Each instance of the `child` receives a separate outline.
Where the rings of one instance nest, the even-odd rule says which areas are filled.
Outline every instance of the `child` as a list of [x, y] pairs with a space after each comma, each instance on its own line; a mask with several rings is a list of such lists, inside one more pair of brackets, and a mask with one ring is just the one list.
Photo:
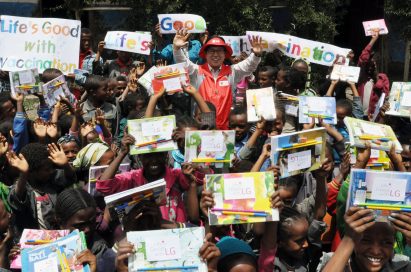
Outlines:
[[317, 95], [316, 91], [311, 88], [311, 68], [309, 62], [304, 59], [300, 58], [293, 61], [291, 67], [295, 69], [301, 73], [306, 77], [306, 82], [304, 88], [304, 89], [300, 94], [300, 96], [317, 96]]
[[345, 215], [346, 230], [345, 235], [335, 253], [325, 253], [317, 270], [326, 272], [331, 271], [405, 271], [411, 271], [411, 264], [408, 257], [402, 255], [394, 254], [395, 230], [399, 231], [405, 235], [407, 242], [411, 238], [409, 228], [411, 222], [409, 213], [392, 213], [388, 218], [390, 222], [375, 222], [376, 216], [372, 210], [355, 207], [350, 207], [347, 211]]
[[[121, 150], [118, 155], [101, 176], [96, 185], [96, 189], [105, 195], [109, 195], [118, 192], [130, 189], [159, 179], [164, 178], [166, 182], [167, 194], [167, 205], [160, 207], [164, 219], [175, 222], [186, 222], [186, 213], [184, 208], [184, 204], [182, 200], [182, 192], [188, 190], [187, 195], [189, 199], [194, 198], [198, 202], [196, 191], [197, 187], [196, 182], [196, 178], [193, 174], [193, 168], [188, 165], [183, 165], [181, 169], [172, 169], [167, 166], [167, 153], [161, 152], [143, 154], [139, 156], [142, 164], [142, 168], [128, 172], [115, 175], [120, 164], [128, 154], [130, 149], [130, 145], [134, 144], [135, 140], [133, 136], [125, 134], [122, 141]], [[195, 221], [198, 217], [198, 209], [196, 205], [188, 205], [187, 210], [190, 220]]]
[[54, 213], [54, 206], [58, 193], [76, 182], [76, 176], [74, 171], [71, 167], [62, 149], [53, 144], [47, 146], [39, 143], [30, 143], [23, 147], [18, 157], [14, 152], [8, 152], [7, 157], [9, 164], [21, 173], [15, 185], [12, 185], [9, 196], [9, 203], [16, 217], [16, 226], [20, 233], [24, 228], [45, 229], [55, 229], [56, 225]]
[[[115, 271], [115, 253], [109, 248], [104, 240], [95, 232], [96, 224], [96, 205], [92, 196], [82, 189], [66, 189], [58, 195], [55, 207], [56, 218], [61, 230], [62, 229], [67, 229], [71, 231], [77, 229], [84, 232], [86, 237], [87, 245], [88, 250], [85, 250], [88, 254], [95, 255], [96, 261], [93, 265], [97, 267], [97, 271]], [[84, 251], [78, 255], [86, 254]]]
[[80, 149], [80, 144], [77, 138], [71, 135], [67, 134], [66, 135], [59, 138], [56, 144], [61, 145], [61, 146], [69, 162], [72, 163], [75, 159]]
[[278, 69], [271, 66], [262, 66], [258, 71], [258, 75], [257, 79], [259, 87], [262, 88], [270, 87], [274, 87], [276, 76], [277, 78]]
[[13, 119], [16, 113], [16, 109], [15, 104], [12, 98], [11, 97], [10, 92], [4, 92], [0, 93], [0, 120]]

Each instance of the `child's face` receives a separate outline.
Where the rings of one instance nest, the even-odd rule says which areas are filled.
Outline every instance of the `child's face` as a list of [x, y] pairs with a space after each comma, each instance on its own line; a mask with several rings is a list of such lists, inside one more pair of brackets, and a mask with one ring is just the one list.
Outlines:
[[338, 107], [336, 108], [337, 122], [337, 126], [341, 127], [344, 126], [344, 118], [349, 115], [348, 110], [343, 107]]
[[247, 122], [247, 118], [246, 114], [240, 114], [238, 115], [230, 115], [229, 125], [230, 129], [236, 130], [235, 131], [235, 139], [236, 141], [240, 141], [245, 137], [249, 130], [249, 126]]
[[162, 152], [158, 152], [156, 153], [152, 153], [142, 154], [140, 157], [143, 167], [144, 175], [155, 180], [161, 177], [162, 177], [165, 172], [166, 158], [166, 153]]
[[276, 89], [279, 91], [285, 91], [289, 87], [289, 83], [285, 80], [285, 72], [282, 70], [280, 70], [277, 74], [277, 76], [275, 82]]
[[86, 237], [88, 243], [88, 245], [91, 240], [93, 236], [96, 224], [96, 209], [92, 207], [87, 207], [89, 208], [82, 209], [78, 211], [67, 220], [67, 222], [62, 222], [61, 228], [64, 229], [68, 229], [71, 231], [78, 229], [79, 231], [83, 231]]
[[285, 206], [292, 207], [294, 204], [295, 197], [297, 196], [297, 190], [291, 187], [279, 186], [279, 193], [280, 197], [283, 201]]
[[76, 142], [71, 141], [71, 142], [66, 143], [62, 144], [62, 147], [64, 152], [66, 156], [69, 161], [69, 162], [73, 162], [75, 160], [76, 156], [79, 151], [79, 147]]
[[125, 81], [117, 81], [116, 94], [116, 96], [118, 96], [122, 94], [126, 88], [127, 86], [127, 82]]
[[377, 222], [371, 227], [366, 230], [361, 240], [355, 242], [354, 253], [355, 251], [355, 256], [354, 260], [356, 264], [361, 271], [365, 271], [369, 272], [374, 271], [381, 271], [384, 265], [389, 262], [392, 258], [394, 254], [393, 250], [394, 244], [394, 231], [392, 227], [388, 224], [384, 222]]
[[109, 91], [108, 84], [106, 84], [102, 83], [92, 94], [93, 98], [97, 101], [100, 102], [102, 102], [106, 101], [109, 96]]
[[145, 101], [140, 99], [139, 99], [137, 100], [136, 101], [136, 106], [135, 110], [139, 112], [141, 112], [146, 106]]
[[5, 119], [14, 118], [16, 111], [16, 109], [12, 102], [9, 100], [8, 100], [1, 105], [0, 110], [0, 119], [4, 120]]
[[299, 259], [303, 259], [306, 248], [307, 250], [308, 244], [307, 237], [309, 225], [307, 219], [301, 219], [294, 222], [291, 226], [289, 231], [290, 235], [286, 241], [281, 241], [280, 244], [283, 251], [288, 255], [294, 258]]
[[44, 184], [48, 182], [54, 175], [56, 170], [51, 160], [50, 159], [46, 159], [40, 168], [30, 172], [31, 179], [35, 182], [40, 184]]
[[162, 215], [158, 205], [153, 201], [144, 201], [144, 204], [140, 205], [132, 209], [129, 213], [125, 215], [122, 221], [123, 226], [125, 232], [132, 231], [157, 230], [156, 229], [161, 229]]
[[111, 150], [107, 150], [95, 165], [95, 166], [99, 166], [108, 165], [114, 160], [115, 155], [113, 151]]
[[258, 75], [258, 83], [261, 88], [272, 87], [274, 83], [274, 79], [273, 79], [272, 75], [269, 74], [269, 72], [259, 72]]
[[272, 126], [272, 131], [270, 132], [270, 136], [274, 136], [279, 135], [281, 134], [284, 126], [283, 117], [283, 112], [278, 110], [276, 110], [276, 118], [274, 121], [273, 128]]

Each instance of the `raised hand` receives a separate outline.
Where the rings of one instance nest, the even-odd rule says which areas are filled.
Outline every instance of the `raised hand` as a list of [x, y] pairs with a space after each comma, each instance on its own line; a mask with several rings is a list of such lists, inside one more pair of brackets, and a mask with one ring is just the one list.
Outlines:
[[76, 263], [77, 265], [84, 264], [88, 264], [91, 272], [96, 272], [97, 270], [97, 260], [95, 255], [88, 249], [86, 249], [75, 256], [76, 258]]
[[98, 44], [98, 46], [97, 51], [101, 54], [102, 54], [104, 50], [105, 42], [104, 41], [100, 41]]
[[144, 74], [145, 70], [146, 67], [144, 62], [141, 62], [136, 66], [136, 70], [135, 70], [138, 77], [139, 77]]
[[190, 32], [189, 34], [186, 29], [181, 29], [177, 31], [175, 36], [173, 40], [173, 46], [177, 49], [179, 49], [188, 45], [188, 40], [190, 36]]
[[128, 87], [130, 91], [134, 92], [138, 89], [138, 85], [137, 83], [138, 79], [137, 74], [137, 68], [132, 68], [128, 76]]
[[252, 52], [258, 57], [260, 57], [262, 55], [263, 51], [262, 38], [258, 36], [254, 36], [250, 37], [249, 35], [249, 40], [252, 47]]
[[0, 157], [4, 155], [8, 150], [9, 145], [8, 144], [6, 137], [4, 137], [4, 136], [0, 134]]
[[283, 201], [281, 199], [280, 194], [278, 190], [276, 190], [270, 197], [270, 207], [273, 208], [279, 209], [280, 213], [282, 209], [283, 209], [284, 205]]
[[97, 108], [95, 112], [95, 116], [96, 124], [103, 125], [105, 125], [105, 119], [106, 121], [104, 114], [104, 112], [99, 108]]
[[390, 220], [395, 230], [396, 230], [402, 233], [406, 239], [407, 244], [410, 246], [411, 244], [411, 213], [407, 212], [402, 212], [396, 213], [398, 212], [393, 212], [389, 217], [388, 215], [388, 220]]
[[135, 253], [134, 244], [131, 243], [125, 240], [119, 242], [119, 246], [117, 251], [116, 264], [116, 271], [119, 272], [128, 272], [128, 266], [127, 262], [128, 258], [131, 254]]
[[375, 224], [375, 215], [373, 211], [369, 209], [364, 209], [360, 207], [350, 207], [345, 214], [344, 219], [346, 224], [345, 235], [349, 237], [354, 241], [359, 241], [366, 230], [370, 227]]
[[127, 155], [130, 151], [130, 145], [133, 145], [135, 142], [135, 138], [131, 135], [127, 133], [127, 126], [124, 130], [124, 135], [121, 142], [121, 146], [120, 151], [123, 155]]
[[6, 155], [9, 165], [16, 169], [21, 173], [23, 174], [27, 174], [29, 171], [29, 166], [26, 160], [22, 154], [19, 154], [18, 156], [13, 152], [7, 152]]
[[190, 84], [187, 85], [183, 84], [183, 81], [181, 85], [183, 90], [183, 91], [191, 96], [193, 96], [196, 92], [197, 94], [197, 89], [193, 86]]
[[183, 174], [191, 180], [191, 182], [195, 182], [196, 180], [195, 176], [194, 175], [194, 169], [191, 163], [184, 163], [181, 165]]
[[49, 137], [53, 139], [57, 137], [58, 131], [56, 123], [48, 122], [46, 125], [46, 133]]
[[208, 217], [208, 209], [214, 207], [215, 203], [213, 193], [207, 190], [203, 190], [202, 193], [200, 201], [200, 208], [204, 216]]
[[45, 138], [47, 134], [47, 125], [45, 121], [39, 118], [37, 119], [36, 119], [33, 125], [34, 131], [37, 136], [37, 137], [41, 138]]
[[24, 95], [21, 93], [16, 93], [10, 97], [17, 102], [21, 102], [22, 103], [24, 99]]
[[264, 144], [263, 149], [261, 155], [262, 156], [266, 157], [264, 158], [269, 158], [271, 155], [271, 144]]
[[333, 169], [334, 168], [334, 164], [333, 161], [326, 158], [322, 163], [320, 168], [314, 171], [313, 170], [313, 174], [316, 179], [323, 178], [327, 178]]
[[357, 146], [357, 155], [355, 167], [356, 168], [364, 169], [366, 166], [370, 158], [371, 154], [371, 147], [369, 142], [367, 141], [366, 143], [366, 147], [364, 148], [358, 148]]
[[219, 258], [221, 255], [221, 253], [219, 249], [212, 241], [213, 237], [211, 233], [209, 233], [204, 237], [204, 242], [202, 246], [199, 251], [199, 255], [202, 260], [206, 262], [208, 267], [208, 271], [217, 271], [217, 266]]
[[54, 143], [50, 144], [48, 144], [48, 150], [50, 155], [49, 158], [53, 163], [61, 167], [62, 166], [64, 166], [68, 164], [68, 160], [65, 154], [61, 145], [58, 146]]

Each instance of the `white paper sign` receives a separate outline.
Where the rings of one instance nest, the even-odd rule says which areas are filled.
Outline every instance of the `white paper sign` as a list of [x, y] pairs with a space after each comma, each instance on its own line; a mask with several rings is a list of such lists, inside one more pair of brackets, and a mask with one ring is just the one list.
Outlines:
[[400, 105], [401, 103], [401, 106], [407, 107], [411, 107], [411, 91], [404, 91], [403, 94], [402, 99]]
[[30, 70], [26, 70], [24, 71], [20, 71], [18, 72], [20, 83], [20, 84], [24, 85], [25, 84], [29, 84], [33, 82], [34, 80], [32, 75], [32, 71]]
[[218, 135], [212, 136], [206, 135], [202, 136], [201, 141], [201, 152], [220, 152], [224, 151], [224, 140], [223, 135], [219, 134]]
[[322, 65], [331, 66], [337, 58], [342, 60], [342, 64], [348, 65], [349, 60], [346, 58], [351, 49], [340, 48], [336, 46], [320, 42], [304, 39], [289, 35], [276, 33], [247, 31], [245, 36], [257, 36], [262, 38], [263, 50], [271, 52], [275, 49], [279, 49], [286, 55], [293, 58], [305, 58], [311, 63], [316, 63]]
[[237, 56], [241, 55], [241, 52], [245, 52], [248, 54], [252, 53], [251, 52], [251, 46], [247, 36], [221, 36], [230, 47], [232, 48], [233, 52], [232, 56]]
[[297, 117], [298, 115], [298, 106], [295, 106], [290, 104], [286, 104], [285, 106], [285, 110], [286, 114], [292, 116]]
[[337, 80], [357, 83], [358, 81], [359, 76], [360, 72], [360, 67], [352, 66], [347, 66], [335, 64], [333, 68], [333, 70], [330, 76], [331, 80]]
[[365, 21], [364, 20], [363, 25], [365, 32], [366, 36], [372, 36], [374, 31], [377, 30], [379, 30], [379, 34], [388, 34], [388, 29], [387, 27], [384, 19], [378, 19], [380, 20]]
[[245, 199], [254, 199], [255, 195], [254, 178], [250, 177], [251, 178], [228, 178], [224, 179], [224, 199], [226, 200]]
[[397, 201], [404, 201], [405, 197], [407, 183], [407, 179], [394, 179], [380, 178], [376, 178], [372, 180], [373, 185], [372, 186], [371, 196], [370, 199], [374, 200]]
[[154, 261], [160, 261], [180, 259], [181, 257], [181, 249], [180, 240], [177, 235], [172, 235], [174, 236], [151, 237], [145, 240], [147, 261], [151, 262]]
[[158, 17], [160, 25], [160, 33], [165, 34], [176, 33], [176, 31], [185, 28], [188, 32], [193, 33], [201, 33], [205, 32], [206, 28], [206, 23], [203, 17], [197, 15], [189, 14], [158, 14]]
[[0, 18], [2, 27], [0, 33], [0, 64], [0, 70], [7, 71], [16, 71], [37, 68], [41, 74], [46, 68], [55, 68], [61, 70], [64, 74], [73, 73], [74, 69], [78, 68], [80, 46], [81, 22], [76, 20], [72, 20], [49, 18], [35, 18], [10, 16], [2, 15]]
[[144, 137], [150, 136], [161, 135], [163, 127], [162, 122], [163, 121], [153, 121], [151, 122], [144, 122], [141, 124], [142, 128], [142, 132]]
[[150, 55], [150, 51], [149, 44], [152, 40], [151, 34], [149, 34], [138, 32], [114, 31], [108, 31], [104, 39], [105, 43], [105, 48], [110, 49], [141, 54]]
[[368, 123], [363, 122], [362, 124], [361, 122], [361, 127], [363, 131], [363, 134], [377, 136], [385, 136], [383, 131], [381, 127], [377, 125], [373, 125]]
[[171, 78], [163, 80], [163, 84], [166, 91], [168, 92], [170, 91], [181, 90], [181, 82], [180, 77], [173, 77], [175, 78]]
[[304, 151], [288, 154], [288, 172], [291, 172], [311, 167], [311, 150], [306, 150]]

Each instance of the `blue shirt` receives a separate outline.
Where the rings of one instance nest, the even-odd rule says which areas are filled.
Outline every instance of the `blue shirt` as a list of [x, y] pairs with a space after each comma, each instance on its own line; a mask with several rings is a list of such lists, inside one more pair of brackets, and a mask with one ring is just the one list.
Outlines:
[[[153, 54], [155, 60], [159, 59], [163, 59], [167, 61], [167, 65], [172, 64], [176, 63], [175, 62], [173, 55], [173, 48], [172, 44], [169, 44], [161, 50], [159, 50], [153, 49], [152, 55]], [[202, 46], [202, 44], [197, 40], [191, 40], [190, 42], [189, 40], [188, 50], [189, 58], [193, 63], [202, 64], [203, 60], [199, 57], [199, 53]]]

